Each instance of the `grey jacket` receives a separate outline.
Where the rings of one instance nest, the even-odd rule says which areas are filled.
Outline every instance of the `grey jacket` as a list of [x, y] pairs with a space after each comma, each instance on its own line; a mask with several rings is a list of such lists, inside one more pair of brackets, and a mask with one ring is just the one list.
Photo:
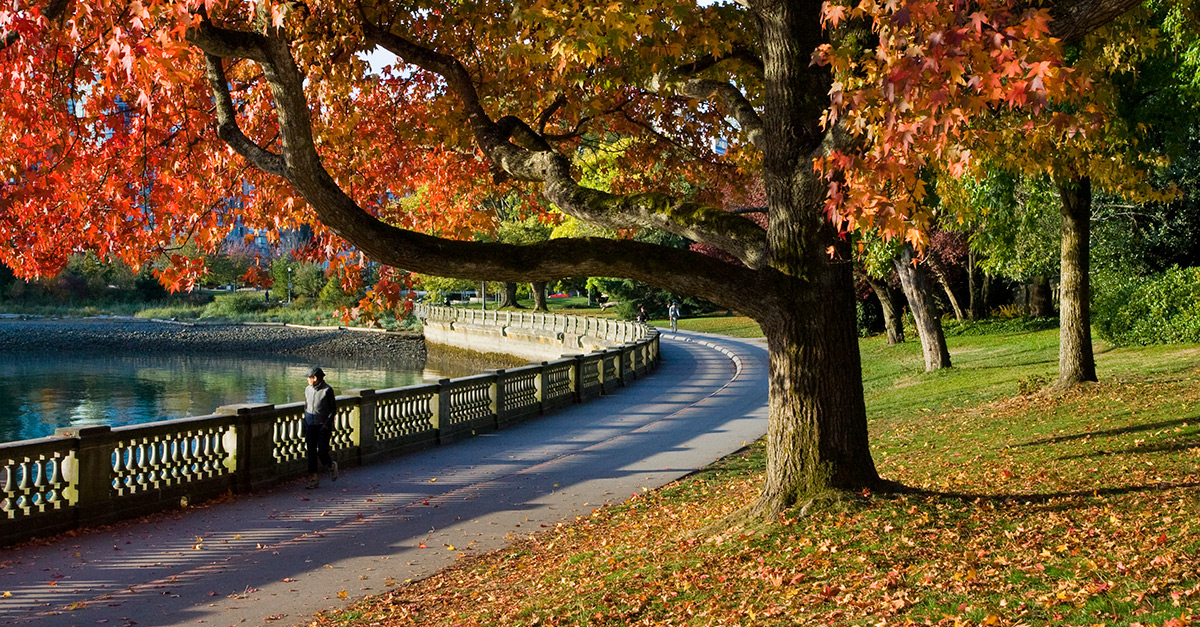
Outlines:
[[306, 424], [315, 425], [325, 424], [332, 427], [336, 411], [336, 402], [334, 390], [325, 381], [320, 381], [314, 386], [310, 385], [305, 388], [305, 409], [304, 418]]

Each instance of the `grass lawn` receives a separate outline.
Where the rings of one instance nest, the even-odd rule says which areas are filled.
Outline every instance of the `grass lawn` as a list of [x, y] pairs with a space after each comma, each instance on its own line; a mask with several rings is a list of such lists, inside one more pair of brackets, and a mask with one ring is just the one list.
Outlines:
[[954, 369], [925, 375], [917, 341], [890, 348], [877, 337], [861, 343], [874, 457], [882, 475], [917, 490], [902, 494], [829, 495], [772, 521], [730, 526], [726, 517], [756, 498], [764, 464], [761, 444], [678, 483], [517, 542], [506, 550], [470, 559], [427, 580], [402, 585], [346, 611], [320, 616], [315, 625], [888, 625], [1000, 626], [1037, 625], [1200, 626], [1200, 347], [1097, 348], [1100, 382], [1060, 395], [1029, 393], [1037, 384], [1052, 380], [1057, 366], [1057, 330], [990, 332], [949, 337]]

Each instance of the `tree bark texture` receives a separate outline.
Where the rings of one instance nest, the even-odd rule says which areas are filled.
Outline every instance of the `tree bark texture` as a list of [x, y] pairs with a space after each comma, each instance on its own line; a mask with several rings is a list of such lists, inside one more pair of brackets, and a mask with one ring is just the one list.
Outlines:
[[517, 283], [513, 282], [503, 282], [503, 289], [500, 293], [500, 299], [497, 304], [497, 308], [523, 308], [518, 304], [517, 289]]
[[543, 312], [548, 311], [547, 300], [547, 283], [542, 281], [535, 281], [530, 284], [534, 303], [534, 310]]
[[837, 239], [823, 212], [826, 184], [812, 171], [812, 157], [839, 139], [837, 125], [828, 133], [818, 124], [832, 80], [827, 70], [811, 64], [811, 52], [822, 43], [823, 31], [811, 28], [822, 4], [818, 1], [752, 0], [749, 4], [758, 17], [765, 83], [763, 118], [763, 175], [770, 211], [767, 240], [770, 267], [762, 271], [769, 284], [760, 321], [767, 338], [771, 362], [766, 477], [757, 508], [766, 513], [781, 511], [805, 494], [828, 487], [855, 489], [878, 484], [879, 478], [870, 454], [859, 358], [852, 274], [848, 247], [843, 244], [832, 259], [828, 251]]
[[1071, 180], [1056, 180], [1062, 203], [1061, 275], [1060, 288], [1060, 341], [1058, 386], [1069, 387], [1082, 382], [1097, 380], [1090, 327], [1090, 229], [1092, 193], [1090, 179], [1085, 177]]
[[883, 314], [888, 345], [896, 345], [905, 341], [902, 313], [896, 302], [896, 296], [893, 289], [886, 279], [877, 279], [868, 276], [866, 279], [879, 300]]
[[1037, 276], [1031, 282], [1028, 287], [1028, 291], [1027, 304], [1029, 315], [1033, 317], [1052, 317], [1054, 314], [1053, 302], [1049, 279], [1045, 276]]
[[914, 263], [915, 255], [911, 246], [906, 245], [894, 264], [900, 277], [903, 290], [910, 306], [921, 342], [926, 372], [951, 367], [951, 362], [941, 325], [937, 314], [936, 305], [931, 297], [928, 273], [921, 265]]
[[767, 435], [767, 473], [758, 507], [767, 513], [778, 511], [801, 497], [831, 487], [857, 489], [878, 484], [879, 478], [870, 454], [857, 339], [853, 288], [849, 262], [829, 262], [818, 268], [819, 289], [793, 289], [780, 292], [791, 300], [790, 305], [776, 308], [762, 324], [770, 352], [769, 412], [771, 417]]

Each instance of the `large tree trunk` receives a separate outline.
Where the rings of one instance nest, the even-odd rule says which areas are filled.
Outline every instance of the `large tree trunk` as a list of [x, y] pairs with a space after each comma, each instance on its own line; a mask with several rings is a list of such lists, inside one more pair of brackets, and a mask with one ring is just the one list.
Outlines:
[[762, 138], [763, 174], [770, 212], [768, 231], [769, 268], [761, 270], [768, 285], [757, 317], [767, 338], [770, 355], [769, 410], [766, 477], [756, 509], [765, 515], [778, 512], [810, 493], [829, 487], [853, 489], [879, 485], [879, 478], [870, 454], [858, 348], [852, 275], [847, 246], [842, 245], [841, 256], [831, 259], [827, 251], [837, 239], [823, 211], [826, 185], [812, 170], [812, 157], [842, 140], [835, 127], [829, 136], [819, 123], [820, 114], [827, 106], [831, 78], [827, 69], [811, 64], [812, 50], [822, 43], [823, 32], [811, 28], [820, 4], [755, 0], [749, 3], [760, 25], [765, 83]]
[[867, 275], [866, 279], [880, 302], [884, 318], [888, 345], [896, 345], [905, 341], [902, 316], [900, 309], [896, 305], [894, 290], [885, 279], [876, 279]]
[[1056, 181], [1062, 202], [1061, 275], [1060, 290], [1060, 341], [1058, 386], [1069, 387], [1082, 382], [1097, 380], [1090, 329], [1090, 227], [1092, 194], [1090, 178]]
[[769, 407], [770, 419], [767, 436], [767, 471], [759, 508], [773, 513], [802, 497], [830, 487], [858, 489], [879, 484], [879, 478], [870, 454], [864, 404], [850, 264], [827, 262], [816, 269], [815, 285], [796, 284], [778, 291], [780, 303], [762, 324], [770, 352]]
[[500, 294], [500, 299], [497, 305], [497, 309], [506, 308], [524, 308], [519, 305], [517, 295], [517, 283], [513, 282], [503, 282], [503, 290]]
[[1046, 276], [1036, 276], [1028, 287], [1027, 294], [1028, 294], [1027, 303], [1029, 315], [1033, 317], [1052, 317], [1054, 313], [1053, 300], [1049, 280]]
[[929, 292], [929, 280], [927, 271], [918, 264], [914, 264], [914, 250], [907, 244], [894, 263], [901, 280], [902, 287], [911, 309], [922, 346], [926, 372], [951, 367], [951, 362], [941, 325], [936, 312], [936, 306]]
[[547, 286], [547, 282], [531, 282], [531, 287], [534, 303], [534, 310], [536, 311], [543, 312], [548, 311], [546, 290]]

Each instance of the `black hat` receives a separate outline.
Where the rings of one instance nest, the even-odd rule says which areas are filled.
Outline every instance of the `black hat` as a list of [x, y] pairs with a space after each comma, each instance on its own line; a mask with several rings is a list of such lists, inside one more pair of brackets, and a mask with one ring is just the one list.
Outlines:
[[325, 374], [321, 368], [316, 366], [312, 366], [309, 370], [306, 376], [309, 377], [313, 377], [324, 378]]

